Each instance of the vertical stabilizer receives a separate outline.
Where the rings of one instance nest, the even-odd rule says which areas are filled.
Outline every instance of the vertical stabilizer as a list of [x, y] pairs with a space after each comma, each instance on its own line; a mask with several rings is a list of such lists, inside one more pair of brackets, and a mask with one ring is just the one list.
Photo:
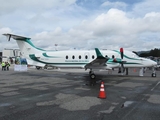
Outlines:
[[38, 62], [32, 59], [31, 58], [30, 56], [32, 55], [39, 54], [39, 55], [45, 52], [45, 50], [35, 47], [31, 41], [30, 40], [31, 38], [20, 36], [12, 34], [2, 34], [5, 35], [7, 38], [9, 42], [12, 37], [15, 41], [16, 40], [17, 43], [20, 49], [22, 56], [26, 58], [27, 59], [27, 63], [31, 65], [39, 66], [43, 66], [46, 64], [39, 62]]
[[30, 40], [31, 38], [21, 36], [10, 34], [2, 34], [5, 35], [7, 38], [9, 42], [12, 37], [15, 41], [16, 40], [17, 43], [23, 56], [27, 57], [25, 56], [27, 55], [28, 56], [30, 54], [40, 53], [46, 51], [44, 50], [43, 50], [34, 46], [32, 42]]

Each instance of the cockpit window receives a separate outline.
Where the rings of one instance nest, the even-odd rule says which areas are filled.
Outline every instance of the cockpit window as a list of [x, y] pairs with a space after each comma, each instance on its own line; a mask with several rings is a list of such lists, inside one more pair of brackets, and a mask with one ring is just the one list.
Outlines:
[[132, 52], [133, 55], [134, 53], [133, 57], [135, 58], [139, 57], [137, 52], [133, 51]]
[[138, 58], [139, 56], [134, 53], [132, 53], [132, 57], [134, 58]]

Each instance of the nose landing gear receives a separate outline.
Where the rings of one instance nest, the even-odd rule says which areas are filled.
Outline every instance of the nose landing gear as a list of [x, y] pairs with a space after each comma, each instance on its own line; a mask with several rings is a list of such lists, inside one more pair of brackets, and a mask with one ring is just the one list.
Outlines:
[[155, 77], [156, 77], [156, 72], [154, 67], [152, 67], [152, 75], [150, 76]]

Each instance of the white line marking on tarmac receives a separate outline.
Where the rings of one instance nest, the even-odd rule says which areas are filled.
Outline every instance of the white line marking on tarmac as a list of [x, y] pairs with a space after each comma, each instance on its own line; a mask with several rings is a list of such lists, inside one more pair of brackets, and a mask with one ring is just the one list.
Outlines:
[[160, 80], [151, 90], [152, 91], [160, 84]]

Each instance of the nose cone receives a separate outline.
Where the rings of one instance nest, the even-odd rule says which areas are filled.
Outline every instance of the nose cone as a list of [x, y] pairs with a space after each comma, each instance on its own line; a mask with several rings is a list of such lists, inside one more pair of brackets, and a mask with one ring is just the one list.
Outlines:
[[156, 66], [157, 64], [158, 63], [152, 60], [150, 60], [150, 66]]
[[153, 66], [156, 66], [157, 64], [157, 62], [153, 61], [151, 62], [153, 62]]
[[146, 67], [152, 67], [157, 65], [157, 62], [153, 61], [154, 60], [144, 58], [143, 61], [144, 59], [143, 63], [145, 64], [142, 64]]

